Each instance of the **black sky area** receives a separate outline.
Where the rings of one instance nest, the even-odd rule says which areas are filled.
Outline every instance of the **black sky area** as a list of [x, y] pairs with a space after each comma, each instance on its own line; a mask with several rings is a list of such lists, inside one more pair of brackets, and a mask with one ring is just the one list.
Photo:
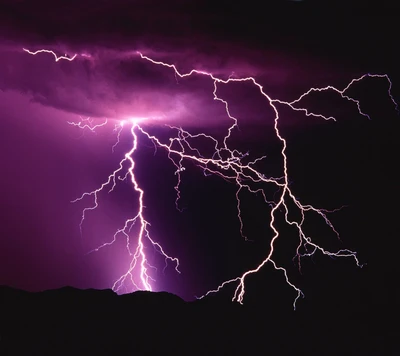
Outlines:
[[[0, 4], [0, 35], [1, 43], [50, 48], [55, 44], [82, 50], [146, 48], [162, 53], [189, 50], [196, 65], [202, 58], [230, 58], [245, 64], [248, 57], [268, 86], [268, 74], [262, 73], [273, 62], [273, 68], [299, 68], [298, 77], [294, 70], [272, 96], [293, 98], [312, 86], [332, 84], [342, 87], [363, 73], [386, 73], [393, 80], [392, 96], [400, 102], [400, 79], [398, 45], [399, 5], [386, 1], [375, 2], [359, 1], [239, 1], [78, 1], [59, 2], [2, 0]], [[301, 274], [292, 259], [297, 235], [278, 219], [282, 234], [292, 237], [278, 243], [277, 261], [287, 267], [293, 283], [302, 289], [306, 297], [298, 301], [299, 313], [331, 312], [339, 310], [397, 314], [400, 295], [397, 241], [398, 237], [399, 189], [398, 159], [400, 119], [387, 95], [388, 83], [384, 80], [368, 79], [363, 83], [357, 84], [352, 91], [372, 120], [358, 115], [354, 107], [329, 96], [316, 97], [310, 104], [323, 108], [325, 114], [337, 113], [339, 122], [309, 121], [303, 116], [282, 109], [282, 132], [288, 143], [289, 168], [293, 191], [303, 202], [330, 209], [346, 205], [344, 209], [329, 216], [343, 239], [339, 241], [312, 217], [309, 227], [321, 245], [333, 250], [347, 248], [357, 251], [364, 268], [358, 268], [353, 260], [316, 255], [302, 260]], [[182, 202], [187, 208], [183, 215], [173, 209], [175, 179], [170, 162], [160, 155], [156, 164], [147, 164], [154, 152], [151, 142], [146, 142], [137, 158], [137, 166], [147, 167], [137, 173], [148, 193], [147, 214], [158, 236], [165, 235], [162, 245], [172, 247], [182, 262], [182, 276], [173, 275], [172, 267], [159, 287], [188, 299], [205, 292], [259, 262], [268, 246], [271, 233], [268, 228], [269, 208], [258, 199], [248, 196], [243, 197], [246, 232], [255, 242], [243, 242], [239, 234], [234, 196], [236, 187], [217, 177], [206, 178], [189, 162], [182, 183]], [[11, 139], [9, 135], [14, 126], [10, 126], [3, 111], [1, 160], [2, 164], [0, 235], [0, 284], [32, 290], [69, 284], [84, 288], [105, 288], [114, 275], [95, 257], [84, 257], [81, 238], [76, 228], [79, 218], [79, 207], [60, 208], [55, 224], [63, 227], [63, 240], [71, 239], [73, 247], [55, 247], [46, 241], [57, 238], [41, 225], [33, 230], [32, 212], [45, 204], [36, 196], [27, 204], [17, 204], [7, 192], [15, 174], [19, 186], [23, 187], [29, 174], [20, 170], [29, 160], [32, 172], [55, 142], [45, 142], [24, 130]], [[295, 294], [279, 274], [268, 265], [258, 274], [247, 279], [245, 303], [265, 306], [269, 310], [291, 311]], [[68, 164], [83, 168], [87, 159], [100, 183], [116, 161], [109, 157], [102, 163], [100, 157], [109, 147], [99, 152], [89, 152], [89, 143], [73, 141], [78, 145], [76, 149], [70, 147], [73, 157], [54, 144], [65, 164], [56, 175], [66, 187], [62, 195], [63, 205], [89, 187], [84, 179], [77, 190], [73, 191]], [[243, 123], [243, 136], [236, 135], [234, 141], [238, 148], [271, 156], [267, 169], [279, 171], [279, 143], [272, 138], [272, 127], [257, 123]], [[31, 159], [18, 156], [18, 141], [27, 138], [35, 149]], [[51, 261], [47, 267], [37, 267], [38, 278], [25, 278], [23, 270], [33, 268], [43, 258]], [[231, 285], [214, 297], [229, 302], [235, 287]], [[87, 149], [85, 157], [78, 157], [79, 149]], [[189, 58], [181, 64], [190, 68], [192, 62]], [[111, 253], [103, 257], [111, 262]], [[164, 132], [159, 127], [157, 133], [162, 136]], [[123, 201], [123, 192], [117, 199]], [[8, 88], [2, 83], [4, 93]]]

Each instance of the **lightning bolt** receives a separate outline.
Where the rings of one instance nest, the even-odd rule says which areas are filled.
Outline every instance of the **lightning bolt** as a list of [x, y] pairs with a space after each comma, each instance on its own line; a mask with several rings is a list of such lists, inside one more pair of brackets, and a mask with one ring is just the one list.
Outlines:
[[85, 129], [89, 130], [93, 133], [96, 133], [96, 129], [104, 126], [108, 123], [108, 119], [105, 119], [105, 121], [99, 124], [94, 124], [94, 120], [89, 117], [85, 118], [80, 117], [81, 121], [77, 122], [72, 122], [68, 121], [67, 123], [80, 129], [84, 132]]
[[[129, 179], [134, 189], [138, 195], [138, 210], [135, 216], [126, 220], [124, 226], [116, 231], [113, 237], [112, 241], [104, 243], [88, 253], [98, 251], [102, 248], [113, 244], [119, 235], [125, 236], [126, 240], [126, 247], [131, 258], [131, 261], [128, 270], [114, 282], [112, 289], [118, 293], [124, 285], [128, 278], [136, 289], [153, 290], [151, 283], [154, 279], [150, 274], [149, 269], [157, 269], [149, 263], [145, 253], [145, 239], [164, 257], [166, 262], [169, 260], [176, 264], [175, 270], [179, 273], [179, 260], [166, 254], [162, 246], [151, 238], [148, 228], [149, 223], [144, 216], [144, 191], [139, 185], [134, 174], [135, 162], [133, 158], [138, 146], [138, 137], [136, 131], [141, 129], [137, 121], [132, 120], [130, 131], [132, 138], [132, 145], [130, 150], [124, 154], [124, 158], [119, 162], [119, 167], [110, 174], [105, 182], [98, 188], [90, 192], [86, 192], [76, 199], [72, 201], [74, 203], [80, 201], [86, 197], [93, 197], [93, 205], [85, 208], [82, 213], [80, 225], [80, 229], [82, 234], [82, 228], [87, 212], [98, 208], [98, 194], [108, 187], [109, 194], [113, 191], [118, 181]], [[139, 223], [139, 231], [137, 237], [136, 249], [133, 252], [130, 246], [130, 231], [135, 223]], [[117, 143], [113, 147], [119, 142], [119, 136], [125, 123], [123, 120], [119, 126]], [[135, 281], [134, 274], [135, 269], [139, 269], [139, 282]], [[82, 126], [78, 122], [78, 127], [85, 128], [86, 124]], [[89, 129], [93, 131], [95, 127], [89, 125]]]
[[[352, 102], [357, 108], [360, 115], [370, 119], [362, 110], [360, 102], [347, 94], [348, 89], [355, 83], [367, 78], [385, 79], [388, 83], [388, 94], [398, 113], [399, 107], [391, 93], [392, 83], [387, 74], [365, 74], [352, 80], [342, 90], [330, 85], [319, 88], [311, 88], [293, 101], [285, 101], [270, 97], [254, 77], [235, 78], [231, 75], [226, 79], [220, 78], [207, 71], [193, 69], [186, 73], [181, 73], [175, 65], [153, 59], [140, 52], [135, 52], [141, 59], [150, 63], [173, 71], [176, 79], [196, 75], [208, 77], [213, 83], [213, 98], [224, 106], [227, 116], [232, 123], [221, 141], [204, 133], [194, 135], [180, 127], [168, 126], [177, 133], [167, 144], [154, 135], [149, 134], [137, 121], [133, 122], [130, 130], [133, 140], [132, 147], [118, 167], [99, 188], [83, 195], [73, 202], [80, 200], [87, 196], [92, 196], [95, 204], [84, 209], [80, 225], [81, 229], [87, 212], [98, 207], [98, 193], [110, 186], [111, 193], [118, 181], [129, 178], [138, 196], [139, 209], [136, 216], [126, 221], [124, 226], [114, 234], [113, 240], [102, 245], [97, 250], [113, 243], [119, 234], [123, 234], [127, 240], [127, 248], [132, 258], [129, 270], [114, 283], [113, 290], [120, 290], [128, 277], [137, 289], [152, 290], [152, 278], [149, 273], [150, 266], [145, 255], [144, 246], [145, 240], [157, 248], [166, 260], [174, 261], [178, 272], [179, 261], [166, 254], [159, 244], [150, 238], [148, 227], [150, 224], [144, 219], [144, 191], [139, 187], [134, 174], [135, 163], [132, 157], [136, 151], [139, 133], [151, 140], [155, 146], [166, 150], [168, 157], [176, 169], [177, 182], [175, 189], [177, 194], [176, 206], [179, 210], [181, 174], [185, 169], [184, 161], [192, 161], [201, 169], [205, 175], [214, 174], [236, 185], [237, 214], [241, 235], [246, 239], [241, 211], [241, 192], [246, 190], [251, 193], [261, 193], [266, 204], [271, 207], [270, 213], [269, 226], [273, 234], [267, 251], [263, 260], [257, 265], [238, 276], [224, 281], [214, 289], [207, 292], [199, 298], [218, 292], [228, 284], [237, 285], [231, 300], [243, 304], [246, 278], [260, 271], [266, 264], [270, 264], [283, 275], [284, 280], [293, 290], [295, 294], [293, 305], [294, 309], [299, 298], [305, 296], [300, 288], [290, 281], [287, 270], [273, 259], [276, 242], [281, 236], [276, 225], [277, 214], [282, 211], [286, 223], [296, 229], [299, 241], [294, 258], [298, 260], [299, 270], [301, 258], [311, 256], [318, 252], [329, 257], [343, 257], [352, 258], [357, 266], [362, 267], [355, 251], [344, 249], [332, 252], [315, 243], [313, 237], [307, 235], [303, 226], [307, 215], [313, 214], [323, 220], [329, 229], [340, 239], [339, 233], [328, 218], [328, 214], [337, 210], [331, 211], [303, 203], [295, 196], [290, 187], [287, 151], [287, 142], [279, 130], [279, 106], [285, 106], [311, 117], [336, 121], [335, 117], [322, 115], [302, 106], [302, 100], [313, 92], [333, 91], [340, 95], [342, 99]], [[254, 167], [257, 162], [263, 160], [265, 156], [259, 157], [252, 161], [247, 161], [248, 154], [229, 147], [228, 143], [232, 132], [238, 125], [238, 119], [231, 114], [228, 102], [217, 95], [220, 85], [233, 82], [248, 82], [255, 86], [274, 112], [274, 131], [281, 145], [280, 153], [283, 165], [282, 177], [268, 177]], [[208, 141], [215, 149], [211, 156], [202, 155], [200, 149], [195, 147], [193, 142], [198, 136]], [[140, 225], [135, 252], [131, 252], [129, 233], [132, 226], [137, 221]], [[268, 200], [263, 187], [270, 185], [276, 188], [277, 195]], [[289, 217], [289, 202], [301, 213], [297, 220]], [[140, 272], [140, 285], [133, 280], [132, 272], [138, 265]], [[123, 121], [113, 129], [119, 134], [113, 148], [117, 145], [125, 122]], [[129, 167], [125, 175], [121, 176], [126, 161]], [[26, 50], [30, 55], [35, 53]], [[79, 122], [76, 126], [83, 127]]]
[[40, 53], [49, 53], [53, 55], [55, 59], [56, 63], [57, 62], [61, 60], [73, 61], [77, 56], [77, 54], [75, 54], [71, 57], [70, 57], [66, 54], [63, 56], [57, 56], [57, 55], [54, 51], [45, 49], [41, 49], [36, 51], [31, 51], [27, 49], [23, 48], [24, 51], [32, 55], [36, 55]]

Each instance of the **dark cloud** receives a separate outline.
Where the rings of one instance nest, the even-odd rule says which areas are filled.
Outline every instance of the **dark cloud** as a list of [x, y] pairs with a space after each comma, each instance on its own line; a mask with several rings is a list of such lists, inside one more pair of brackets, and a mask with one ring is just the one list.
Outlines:
[[[365, 16], [351, 16], [356, 9], [365, 11], [365, 7], [332, 5], [318, 15], [319, 8], [306, 2], [299, 4], [275, 1], [268, 2], [266, 10], [251, 1], [243, 7], [225, 2], [183, 1], [166, 2], [160, 1], [81, 1], [75, 0], [62, 4], [41, 0], [34, 3], [27, 1], [3, 1], [0, 8], [2, 38], [0, 65], [0, 89], [23, 92], [36, 102], [78, 115], [124, 119], [131, 116], [152, 117], [162, 121], [209, 125], [217, 123], [226, 118], [223, 110], [214, 104], [210, 89], [212, 81], [198, 76], [188, 79], [177, 78], [171, 69], [153, 65], [139, 58], [137, 50], [151, 57], [177, 66], [181, 72], [189, 72], [192, 68], [208, 71], [221, 78], [253, 76], [263, 85], [267, 93], [283, 99], [292, 99], [311, 86], [331, 84], [342, 86], [355, 76], [365, 71], [381, 71], [375, 59], [388, 58], [396, 63], [387, 51], [378, 56], [366, 46], [381, 33], [378, 25]], [[52, 54], [39, 54], [40, 59], [23, 52], [22, 47], [34, 51], [44, 48], [53, 50], [58, 54], [78, 55], [73, 62], [63, 61], [55, 62]], [[258, 109], [247, 110], [247, 121], [255, 119]], [[340, 25], [324, 14], [330, 8]], [[221, 92], [235, 96], [235, 89], [227, 90], [221, 85]], [[344, 42], [340, 48], [335, 46], [334, 39]], [[354, 64], [358, 55], [364, 62]], [[352, 36], [345, 34], [351, 28]], [[393, 23], [388, 21], [389, 32]], [[207, 115], [203, 110], [207, 106]]]
[[[331, 84], [345, 85], [349, 79], [366, 71], [379, 72], [398, 67], [395, 46], [387, 46], [396, 36], [396, 23], [389, 12], [382, 16], [365, 2], [324, 2], [323, 6], [310, 1], [299, 3], [279, 1], [235, 3], [224, 1], [110, 1], [74, 0], [64, 3], [41, 0], [35, 2], [6, 0], [0, 3], [0, 32], [3, 39], [0, 74], [0, 85], [3, 90], [10, 89], [24, 92], [40, 103], [81, 115], [116, 117], [131, 115], [151, 115], [172, 118], [186, 116], [190, 121], [207, 119], [201, 115], [201, 108], [211, 104], [207, 83], [181, 80], [177, 82], [171, 70], [150, 66], [139, 60], [135, 51], [139, 50], [153, 57], [177, 65], [180, 70], [187, 71], [193, 68], [210, 71], [220, 77], [254, 75], [268, 92], [277, 97], [287, 99], [293, 98], [311, 86]], [[50, 48], [60, 54], [85, 54], [91, 57], [80, 57], [73, 63], [63, 62], [55, 63], [52, 55], [42, 54], [39, 61], [21, 51], [23, 46], [31, 49]], [[220, 115], [216, 112], [208, 117], [208, 122], [218, 122], [214, 118]]]

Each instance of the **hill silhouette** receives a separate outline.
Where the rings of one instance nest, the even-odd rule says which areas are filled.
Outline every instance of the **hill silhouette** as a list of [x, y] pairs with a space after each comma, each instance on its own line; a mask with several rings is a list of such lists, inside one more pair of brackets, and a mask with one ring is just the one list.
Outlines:
[[70, 287], [33, 293], [2, 286], [0, 290], [0, 355], [154, 355], [287, 355], [291, 354], [324, 355], [357, 355], [395, 355], [395, 340], [399, 337], [398, 327], [390, 323], [390, 316], [384, 311], [369, 312], [365, 310], [334, 310], [330, 307], [328, 312], [320, 309], [279, 312], [260, 307], [241, 305], [211, 297], [188, 303], [173, 294], [162, 292], [137, 292], [119, 296], [110, 290], [81, 290]]

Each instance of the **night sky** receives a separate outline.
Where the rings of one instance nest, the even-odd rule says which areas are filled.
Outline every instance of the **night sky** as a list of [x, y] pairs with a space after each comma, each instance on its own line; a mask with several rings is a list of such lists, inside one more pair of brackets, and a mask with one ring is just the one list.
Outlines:
[[[330, 85], [342, 89], [353, 79], [365, 73], [387, 74], [393, 83], [392, 96], [400, 102], [399, 56], [395, 43], [398, 20], [395, 9], [381, 1], [380, 6], [354, 2], [318, 5], [308, 1], [274, 1], [266, 8], [252, 1], [242, 3], [202, 1], [72, 1], [60, 3], [5, 0], [0, 3], [0, 149], [1, 174], [0, 195], [0, 284], [36, 291], [69, 285], [80, 288], [109, 289], [129, 265], [130, 259], [122, 236], [114, 244], [94, 253], [86, 254], [107, 241], [138, 210], [137, 195], [129, 184], [121, 181], [113, 193], [99, 195], [99, 209], [88, 212], [81, 235], [79, 229], [82, 210], [90, 204], [90, 199], [75, 203], [71, 201], [99, 187], [131, 148], [132, 140], [127, 126], [121, 132], [120, 143], [111, 151], [117, 139], [115, 125], [133, 118], [152, 118], [141, 123], [144, 129], [164, 142], [178, 133], [165, 125], [181, 126], [194, 135], [202, 132], [222, 140], [232, 122], [227, 116], [223, 104], [213, 99], [213, 82], [207, 77], [196, 75], [186, 79], [176, 77], [172, 69], [158, 66], [140, 58], [137, 51], [157, 60], [176, 65], [182, 73], [195, 69], [210, 72], [220, 78], [253, 76], [271, 98], [292, 101], [310, 88]], [[342, 239], [337, 238], [321, 219], [311, 215], [305, 224], [306, 231], [320, 245], [332, 251], [345, 248], [356, 252], [364, 268], [358, 268], [352, 258], [330, 258], [319, 253], [302, 259], [301, 274], [293, 258], [298, 241], [297, 233], [283, 222], [283, 210], [276, 216], [281, 235], [276, 244], [276, 262], [287, 269], [290, 280], [305, 293], [303, 303], [386, 303], [398, 298], [396, 252], [399, 176], [397, 172], [399, 145], [399, 117], [388, 94], [388, 81], [383, 78], [368, 78], [353, 85], [347, 94], [360, 101], [361, 108], [372, 120], [358, 114], [356, 105], [331, 92], [311, 94], [301, 103], [312, 111], [337, 118], [336, 122], [308, 116], [280, 106], [279, 130], [287, 142], [288, 171], [291, 190], [303, 203], [326, 209], [345, 208], [328, 215]], [[242, 194], [242, 213], [245, 235], [252, 241], [243, 241], [237, 216], [234, 184], [214, 175], [206, 176], [197, 165], [186, 160], [182, 174], [180, 211], [175, 208], [176, 170], [161, 147], [155, 152], [153, 143], [143, 135], [138, 135], [138, 148], [134, 155], [136, 179], [144, 192], [145, 215], [152, 238], [161, 244], [169, 255], [179, 258], [181, 274], [177, 274], [171, 261], [164, 271], [164, 259], [148, 245], [145, 252], [157, 270], [153, 290], [165, 290], [190, 300], [258, 265], [268, 252], [272, 234], [269, 224], [271, 207], [263, 202], [260, 195]], [[268, 156], [260, 167], [265, 176], [276, 177], [282, 175], [281, 143], [274, 134], [274, 112], [256, 88], [249, 83], [220, 85], [218, 95], [229, 102], [230, 113], [238, 118], [239, 129], [234, 128], [228, 147], [249, 153], [249, 157]], [[285, 282], [283, 275], [269, 265], [247, 279], [245, 301], [278, 302], [290, 308], [296, 293]], [[45, 48], [70, 57], [77, 53], [77, 59], [55, 61], [51, 53], [27, 54], [22, 47], [34, 51]], [[109, 121], [95, 132], [70, 125], [89, 117], [94, 125]], [[229, 301], [236, 287], [233, 283], [220, 293]], [[196, 147], [207, 155], [212, 147], [199, 139]], [[275, 191], [268, 186], [265, 191], [272, 198]]]

